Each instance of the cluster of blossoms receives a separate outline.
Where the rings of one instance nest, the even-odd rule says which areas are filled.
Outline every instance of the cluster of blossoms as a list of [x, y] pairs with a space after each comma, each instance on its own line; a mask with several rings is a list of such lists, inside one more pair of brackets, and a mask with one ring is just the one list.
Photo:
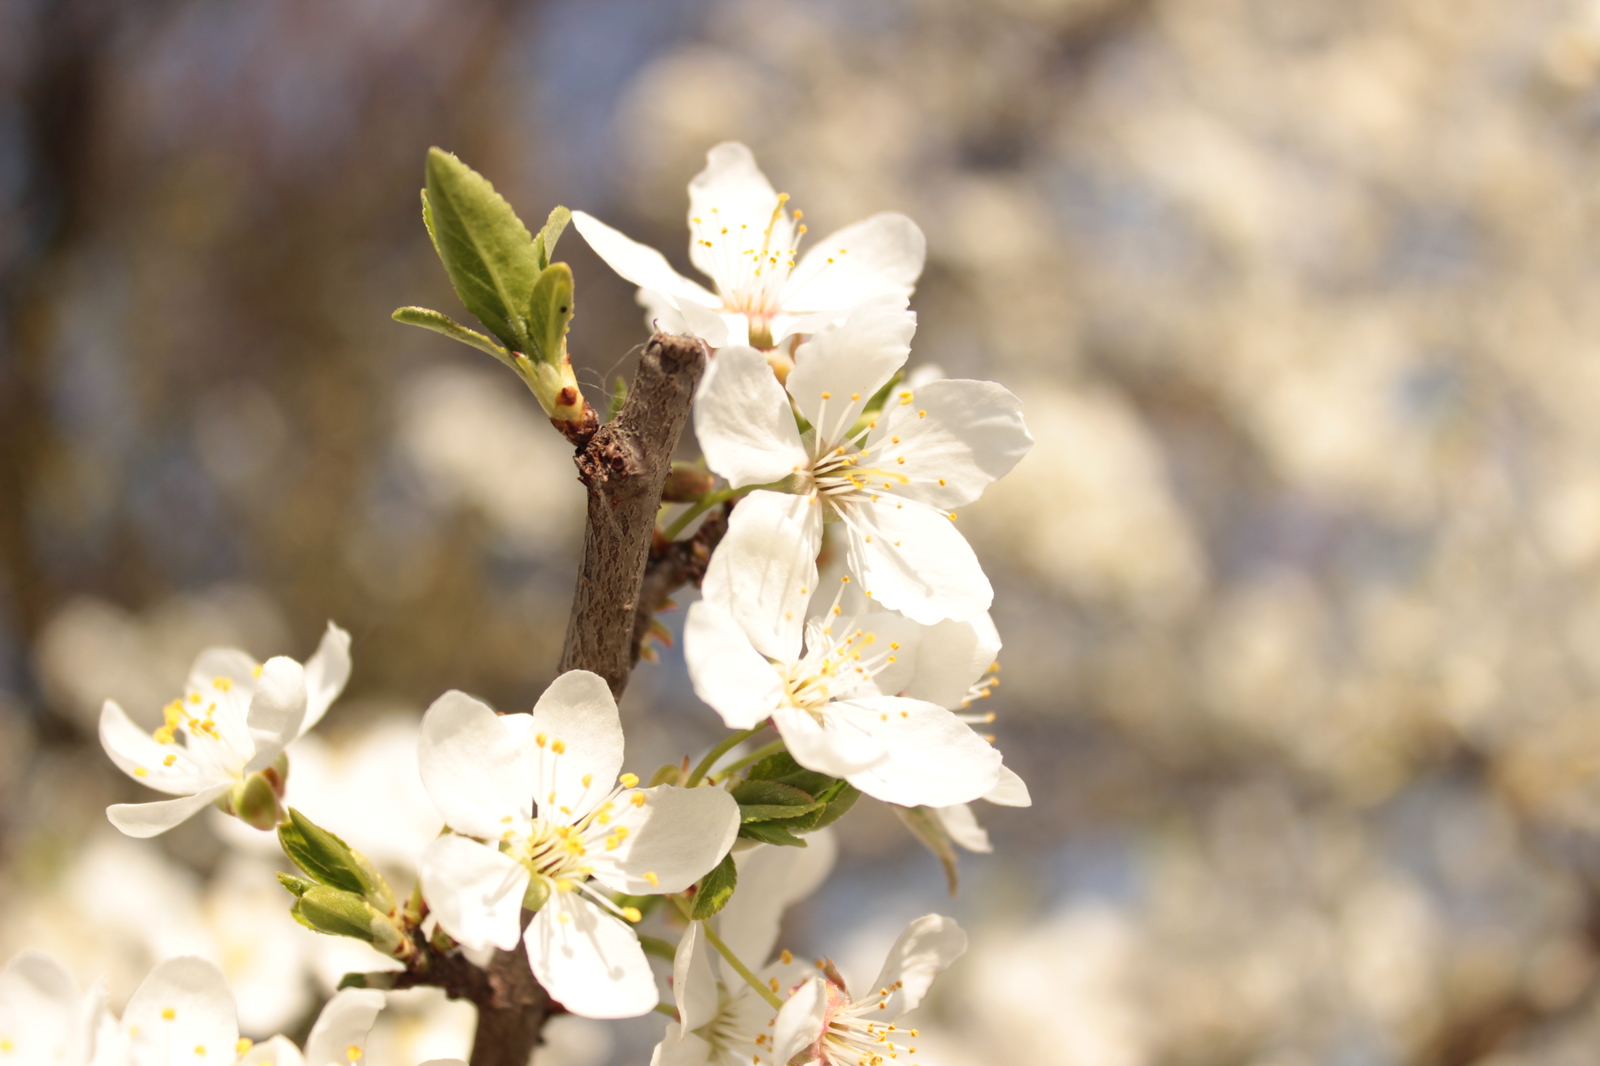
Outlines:
[[[953, 920], [932, 914], [909, 923], [873, 984], [853, 993], [832, 963], [773, 953], [782, 910], [820, 883], [832, 860], [831, 824], [862, 794], [918, 815], [954, 844], [988, 847], [967, 803], [1029, 804], [1028, 792], [966, 708], [989, 691], [1000, 640], [988, 612], [994, 593], [955, 518], [1031, 447], [1016, 397], [994, 383], [904, 376], [916, 322], [907, 302], [924, 260], [922, 232], [906, 217], [882, 213], [799, 251], [806, 228], [740, 144], [722, 144], [690, 186], [691, 261], [712, 279], [714, 291], [676, 274], [661, 255], [580, 212], [572, 219], [597, 253], [633, 283], [656, 322], [700, 336], [710, 355], [692, 415], [707, 470], [726, 484], [703, 492], [672, 533], [717, 503], [731, 508], [684, 626], [684, 654], [695, 691], [735, 732], [696, 765], [663, 766], [646, 782], [625, 768], [624, 736], [613, 692], [598, 674], [573, 669], [556, 678], [529, 713], [500, 714], [462, 691], [441, 695], [423, 715], [416, 759], [444, 830], [416, 857], [417, 889], [402, 897], [363, 855], [293, 807], [286, 749], [325, 714], [351, 674], [350, 637], [334, 624], [305, 665], [281, 656], [260, 664], [234, 648], [204, 651], [158, 729], [146, 733], [110, 701], [101, 716], [101, 743], [121, 770], [175, 799], [110, 807], [110, 821], [129, 836], [152, 837], [211, 805], [277, 837], [299, 873], [278, 875], [303, 926], [368, 942], [417, 985], [460, 963], [486, 967], [497, 952], [524, 951], [531, 974], [566, 1011], [596, 1019], [673, 1014], [653, 1061], [658, 1066], [909, 1063], [919, 1031], [898, 1025], [967, 942]], [[26, 1046], [22, 1061], [92, 1064], [356, 1062], [395, 972], [362, 974], [327, 1004], [303, 1053], [281, 1037], [256, 1045], [239, 1039], [232, 1000], [214, 967], [191, 957], [162, 962], [115, 1021], [99, 988], [82, 995], [57, 964], [32, 953], [12, 961], [0, 992], [0, 1058]], [[671, 1004], [664, 1004], [649, 954], [671, 960]], [[635, 932], [658, 916], [679, 944]], [[543, 264], [560, 230], [547, 226], [536, 244]], [[735, 751], [769, 729], [767, 743]]]

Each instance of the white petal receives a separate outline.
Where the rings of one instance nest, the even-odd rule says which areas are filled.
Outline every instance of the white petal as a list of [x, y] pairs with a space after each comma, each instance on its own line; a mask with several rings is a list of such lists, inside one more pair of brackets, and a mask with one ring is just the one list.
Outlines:
[[[884, 1020], [893, 1021], [919, 1005], [935, 977], [966, 951], [967, 938], [954, 919], [934, 914], [916, 919], [908, 925], [891, 949], [872, 990], [880, 990], [879, 999], [886, 1004], [881, 1012]], [[872, 994], [871, 990], [858, 998], [857, 1002], [868, 1000]]]
[[731, 613], [720, 605], [703, 600], [691, 605], [685, 621], [683, 642], [685, 658], [696, 695], [720, 714], [729, 729], [746, 729], [765, 718], [780, 705], [783, 693], [781, 679], [768, 660], [755, 649], [747, 635]]
[[782, 297], [784, 308], [794, 314], [848, 307], [867, 299], [885, 295], [908, 298], [923, 268], [926, 252], [925, 239], [919, 227], [908, 217], [895, 213], [880, 213], [819, 239], [802, 258], [784, 286]]
[[233, 782], [225, 782], [210, 787], [188, 797], [138, 804], [116, 804], [107, 808], [107, 815], [112, 824], [126, 835], [140, 839], [156, 836], [183, 822], [229, 791]]
[[729, 316], [691, 300], [679, 300], [679, 313], [690, 333], [701, 338], [713, 349], [718, 349], [730, 344], [744, 344], [747, 338], [747, 326], [744, 322], [744, 316]]
[[[610, 792], [621, 770], [624, 754], [624, 739], [616, 703], [606, 683], [596, 673], [576, 669], [558, 676], [538, 699], [532, 716], [535, 743], [523, 742], [524, 754], [535, 763], [535, 799], [548, 819], [571, 821], [587, 813]], [[545, 736], [547, 745], [538, 745], [537, 736]]]
[[822, 1033], [824, 1015], [827, 1005], [826, 984], [822, 978], [814, 978], [802, 985], [791, 994], [777, 1014], [773, 1036], [773, 1062], [786, 1064], [793, 1056], [814, 1043]]
[[868, 768], [845, 774], [851, 784], [875, 798], [900, 805], [941, 807], [976, 800], [995, 787], [1001, 762], [1000, 754], [949, 710], [921, 701], [888, 697], [872, 697], [836, 702], [829, 706], [829, 718], [851, 722], [864, 732], [870, 732], [887, 753], [886, 758]]
[[443, 930], [462, 944], [480, 950], [492, 945], [508, 951], [514, 948], [521, 933], [520, 906], [531, 876], [526, 868], [491, 845], [481, 844], [459, 836], [447, 835], [434, 840], [424, 852], [418, 866], [424, 897]]
[[975, 501], [989, 484], [1008, 473], [1033, 446], [1033, 439], [1025, 427], [1018, 397], [993, 381], [937, 380], [916, 389], [900, 388], [889, 399], [877, 430], [868, 442], [874, 464], [906, 476], [910, 483], [894, 492], [947, 511]]
[[322, 719], [331, 704], [344, 690], [352, 670], [349, 633], [330, 621], [317, 650], [304, 666], [307, 689], [307, 710], [299, 731], [302, 735]]
[[252, 691], [256, 683], [255, 672], [258, 664], [254, 658], [241, 649], [226, 647], [213, 647], [204, 650], [198, 655], [191, 668], [186, 684], [186, 690], [205, 690], [212, 687], [215, 680], [220, 677], [228, 679], [238, 686]]
[[[306, 1061], [299, 1050], [288, 1038], [281, 1035], [276, 1035], [267, 1041], [255, 1044], [250, 1049], [239, 1061], [238, 1066], [305, 1066]], [[348, 1066], [347, 1062], [340, 1066]]]
[[972, 620], [990, 608], [994, 592], [971, 547], [945, 513], [913, 500], [900, 500], [885, 493], [878, 501], [849, 505], [847, 553], [851, 570], [859, 575], [867, 592], [881, 605], [929, 625], [945, 619]]
[[682, 1028], [677, 1022], [669, 1022], [662, 1040], [653, 1051], [649, 1066], [705, 1066], [710, 1062], [713, 1051], [712, 1046], [699, 1036]]
[[778, 937], [781, 919], [786, 908], [813, 892], [830, 872], [837, 854], [837, 840], [830, 828], [807, 835], [807, 848], [763, 845], [734, 855], [738, 870], [738, 890], [717, 917], [719, 935], [736, 956], [758, 969], [770, 958]]
[[982, 797], [989, 802], [1001, 805], [1017, 807], [1031, 807], [1031, 798], [1024, 780], [1002, 764], [997, 785]]
[[531, 814], [532, 782], [524, 754], [505, 726], [487, 705], [454, 689], [437, 698], [424, 715], [418, 750], [419, 766], [424, 786], [447, 824], [458, 832], [487, 839], [498, 839], [511, 820], [517, 822]]
[[985, 612], [968, 622], [944, 621], [923, 629], [910, 657], [912, 672], [899, 694], [953, 709], [961, 705], [974, 683], [980, 680], [994, 662], [1002, 645], [989, 613]]
[[[587, 858], [596, 879], [614, 889], [633, 895], [681, 892], [714, 867], [733, 845], [740, 824], [738, 805], [731, 795], [718, 787], [683, 788], [665, 785], [623, 794], [610, 826], [625, 826], [630, 832], [615, 846], [591, 851]], [[630, 802], [634, 794], [645, 796], [642, 807]]]
[[337, 992], [322, 1009], [307, 1039], [305, 1054], [307, 1066], [349, 1066], [364, 1052], [366, 1041], [379, 1013], [385, 1006], [385, 995], [377, 990], [348, 988]]
[[6, 1054], [0, 1061], [11, 1063], [79, 1063], [87, 1060], [102, 1009], [86, 1013], [84, 998], [71, 974], [54, 957], [40, 951], [25, 951], [12, 958], [0, 973], [0, 1035], [7, 1041]]
[[654, 975], [632, 928], [575, 892], [554, 892], [527, 927], [525, 941], [533, 974], [552, 996], [574, 1014], [594, 1018], [620, 1018], [640, 1016], [652, 1010], [658, 1001]]
[[929, 808], [943, 827], [945, 832], [954, 843], [970, 852], [989, 853], [993, 850], [988, 834], [978, 822], [970, 805], [964, 803], [940, 808]]
[[[108, 699], [103, 706], [99, 724], [99, 738], [106, 753], [119, 768], [142, 784], [172, 795], [190, 795], [221, 782], [215, 772], [196, 763], [184, 748], [176, 744], [161, 745], [132, 722], [118, 704]], [[169, 754], [174, 760], [172, 766], [164, 765]]]
[[268, 767], [298, 734], [307, 711], [308, 693], [306, 674], [300, 663], [280, 655], [271, 659], [264, 665], [249, 706], [247, 721], [254, 751], [245, 767], [246, 771], [257, 771]]
[[888, 297], [862, 303], [853, 309], [842, 323], [824, 328], [799, 347], [785, 386], [802, 415], [815, 427], [820, 446], [831, 446], [841, 441], [856, 422], [868, 401], [907, 360], [917, 319], [900, 298]]
[[674, 999], [682, 1024], [677, 1026], [679, 1039], [714, 1019], [717, 1013], [718, 997], [715, 979], [711, 971], [708, 948], [701, 944], [701, 923], [692, 920], [680, 940], [674, 959], [672, 987]]
[[[748, 147], [739, 142], [723, 142], [708, 150], [706, 167], [692, 179], [689, 185], [689, 223], [692, 237], [705, 231], [716, 235], [724, 225], [735, 231], [744, 226], [750, 239], [758, 244], [778, 205], [778, 194], [757, 165]], [[716, 254], [702, 245], [691, 243], [691, 259], [699, 270], [722, 281]]]
[[847, 777], [885, 761], [890, 755], [881, 742], [849, 718], [829, 713], [836, 704], [830, 704], [819, 723], [809, 712], [790, 707], [778, 709], [772, 717], [790, 752], [797, 762], [809, 769], [836, 777]]
[[234, 1002], [221, 972], [211, 963], [195, 956], [182, 956], [164, 961], [149, 974], [130, 999], [122, 1017], [123, 1025], [130, 1038], [132, 1066], [169, 1066], [180, 1058], [168, 1053], [181, 1049], [183, 1066], [211, 1066], [236, 1062], [238, 1033]]
[[695, 432], [709, 467], [736, 488], [774, 483], [803, 468], [809, 463], [787, 396], [764, 355], [750, 347], [722, 347], [708, 367], [697, 392], [693, 412]]
[[822, 510], [813, 497], [757, 490], [734, 507], [727, 530], [708, 567], [702, 586], [703, 597], [733, 614], [755, 648], [767, 658], [791, 664], [801, 656], [806, 606], [818, 583], [816, 560], [822, 537]]
[[583, 211], [575, 211], [572, 215], [572, 224], [595, 252], [623, 278], [643, 288], [660, 293], [675, 302], [681, 308], [688, 302], [716, 309], [720, 305], [720, 299], [695, 282], [677, 273], [659, 252], [632, 239]]

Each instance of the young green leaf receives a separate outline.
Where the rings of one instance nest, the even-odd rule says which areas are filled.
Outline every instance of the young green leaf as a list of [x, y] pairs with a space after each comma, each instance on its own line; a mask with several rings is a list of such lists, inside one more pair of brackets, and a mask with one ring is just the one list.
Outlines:
[[530, 346], [524, 350], [531, 358], [553, 365], [561, 365], [566, 352], [565, 338], [574, 310], [574, 288], [571, 270], [566, 263], [555, 263], [546, 268], [539, 276], [529, 300], [527, 319]]
[[456, 322], [440, 312], [420, 307], [403, 307], [394, 311], [391, 316], [395, 321], [428, 329], [488, 353], [505, 362], [510, 363], [510, 353], [488, 337]]
[[761, 760], [749, 769], [747, 776], [750, 781], [761, 780], [774, 781], [800, 789], [813, 796], [818, 795], [832, 785], [836, 779], [801, 767], [787, 751], [780, 751]]
[[815, 821], [804, 830], [809, 831], [823, 828], [836, 821], [851, 809], [862, 794], [860, 790], [842, 781], [838, 783], [843, 786], [831, 795], [826, 794], [819, 796], [819, 800], [825, 799], [827, 805], [817, 816]]
[[775, 821], [746, 823], [741, 825], [737, 836], [761, 842], [782, 846], [807, 847], [807, 842], [790, 832], [786, 827], [786, 823]]
[[551, 211], [546, 223], [534, 239], [541, 270], [549, 265], [558, 240], [571, 219], [571, 212], [563, 206], [558, 205]]
[[724, 856], [720, 863], [701, 879], [695, 895], [691, 917], [696, 920], [703, 920], [712, 917], [724, 907], [735, 891], [737, 880], [737, 869], [731, 853]]
[[433, 147], [427, 157], [425, 194], [436, 248], [461, 302], [509, 349], [526, 352], [530, 344], [525, 310], [541, 268], [531, 235], [513, 210], [488, 181], [453, 155]]

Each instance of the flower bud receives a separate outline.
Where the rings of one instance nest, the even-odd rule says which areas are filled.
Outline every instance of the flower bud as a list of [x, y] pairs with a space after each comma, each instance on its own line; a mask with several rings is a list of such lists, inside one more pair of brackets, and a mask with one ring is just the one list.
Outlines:
[[315, 931], [331, 935], [346, 936], [366, 942], [385, 954], [398, 959], [410, 954], [411, 943], [394, 919], [376, 910], [358, 895], [328, 885], [313, 885], [305, 890], [291, 908], [291, 915], [303, 925]]
[[365, 858], [335, 835], [323, 829], [292, 807], [287, 821], [279, 827], [280, 845], [296, 866], [317, 882], [359, 895], [384, 914], [392, 913], [396, 907], [393, 894], [385, 879]]
[[252, 827], [269, 832], [277, 825], [281, 817], [278, 791], [262, 771], [250, 775], [234, 786], [228, 798], [228, 811]]
[[664, 485], [662, 497], [663, 502], [680, 503], [695, 502], [715, 488], [715, 477], [707, 470], [693, 463], [674, 462]]

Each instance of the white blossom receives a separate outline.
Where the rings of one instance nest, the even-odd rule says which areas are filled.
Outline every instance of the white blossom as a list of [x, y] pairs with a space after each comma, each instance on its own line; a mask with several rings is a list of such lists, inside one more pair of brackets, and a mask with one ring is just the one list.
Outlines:
[[[748, 347], [725, 348], [709, 366], [695, 402], [694, 427], [709, 466], [736, 489], [781, 484], [807, 505], [795, 512], [807, 538], [793, 553], [816, 558], [825, 521], [836, 520], [843, 528], [848, 569], [863, 582], [863, 592], [881, 605], [924, 623], [975, 619], [989, 608], [994, 592], [971, 548], [955, 527], [955, 509], [975, 501], [987, 485], [1009, 471], [1032, 445], [1015, 395], [993, 382], [945, 379], [895, 390], [881, 411], [866, 415], [867, 404], [907, 361], [916, 317], [894, 301], [880, 299], [857, 306], [841, 323], [822, 328], [797, 350], [795, 367], [780, 386], [764, 355]], [[795, 420], [796, 411], [810, 427], [802, 433]]]
[[81, 992], [71, 974], [53, 957], [40, 951], [25, 951], [12, 958], [0, 972], [0, 1062], [51, 1064], [57, 1066], [114, 1066], [114, 1021], [107, 1012], [104, 982], [98, 982], [86, 992]]
[[709, 150], [706, 168], [689, 184], [690, 257], [693, 265], [712, 280], [715, 292], [677, 273], [658, 251], [634, 241], [585, 212], [573, 212], [574, 225], [598, 255], [622, 277], [640, 286], [639, 297], [661, 329], [693, 332], [715, 347], [752, 344], [769, 348], [795, 333], [807, 333], [864, 300], [888, 295], [904, 307], [925, 260], [925, 237], [913, 221], [897, 213], [881, 213], [822, 238], [803, 256], [796, 257], [807, 228], [787, 207], [788, 195], [776, 192], [745, 145], [728, 141]]
[[120, 769], [145, 785], [180, 798], [136, 804], [115, 804], [106, 811], [111, 822], [121, 831], [133, 837], [151, 837], [172, 828], [216, 800], [238, 798], [250, 775], [269, 769], [289, 744], [317, 723], [343, 688], [350, 674], [349, 634], [330, 622], [317, 651], [304, 665], [281, 655], [261, 664], [239, 649], [213, 648], [203, 651], [192, 666], [183, 696], [165, 707], [165, 724], [150, 734], [139, 728], [113, 700], [105, 702], [98, 729], [103, 748]]
[[[614, 700], [603, 680], [588, 671], [572, 671], [558, 677], [540, 698], [532, 714], [495, 715], [488, 706], [460, 692], [445, 693], [426, 712], [419, 752], [423, 783], [454, 834], [440, 837], [423, 854], [420, 871], [424, 895], [444, 931], [472, 950], [511, 949], [523, 938], [534, 975], [571, 1012], [590, 1017], [630, 1017], [648, 1012], [657, 1002], [654, 978], [630, 922], [639, 915], [612, 902], [603, 889], [638, 895], [681, 892], [712, 868], [734, 843], [740, 821], [736, 802], [721, 788], [638, 787], [637, 776], [622, 773], [623, 737]], [[524, 934], [518, 921], [525, 901], [539, 906]]]

